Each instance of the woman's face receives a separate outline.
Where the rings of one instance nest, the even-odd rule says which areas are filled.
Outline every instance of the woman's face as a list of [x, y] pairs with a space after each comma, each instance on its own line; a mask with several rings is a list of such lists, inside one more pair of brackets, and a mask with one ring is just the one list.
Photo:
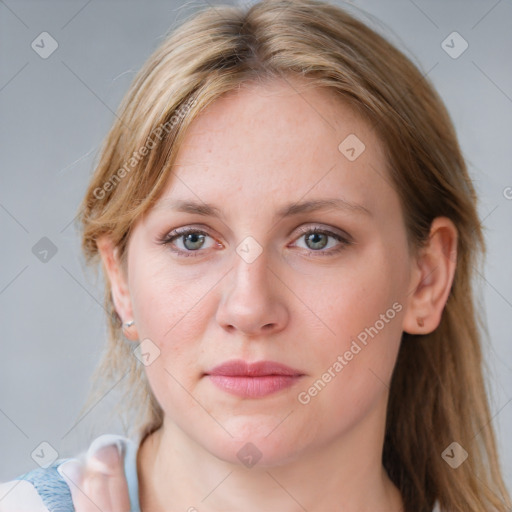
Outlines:
[[[127, 273], [133, 319], [147, 355], [146, 376], [165, 413], [165, 425], [221, 459], [234, 462], [260, 458], [259, 464], [275, 465], [330, 446], [342, 440], [382, 439], [389, 384], [401, 337], [410, 284], [411, 264], [399, 198], [389, 182], [382, 146], [369, 124], [325, 90], [301, 88], [296, 80], [293, 88], [284, 81], [249, 86], [216, 101], [191, 125], [165, 192], [155, 207], [136, 224], [129, 243]], [[256, 367], [259, 373], [243, 376], [242, 366], [213, 370], [216, 366], [235, 360], [278, 363], [292, 369], [287, 376], [271, 365]], [[177, 236], [174, 230], [188, 228], [193, 233]]]

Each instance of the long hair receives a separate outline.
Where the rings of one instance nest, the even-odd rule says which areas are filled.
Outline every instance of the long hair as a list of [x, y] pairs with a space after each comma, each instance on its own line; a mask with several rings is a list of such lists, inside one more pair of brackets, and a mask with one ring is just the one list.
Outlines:
[[[477, 199], [448, 112], [428, 80], [405, 55], [377, 33], [338, 7], [318, 0], [264, 0], [247, 8], [219, 5], [196, 12], [165, 38], [137, 75], [119, 109], [118, 116], [106, 138], [80, 210], [83, 248], [87, 263], [99, 268], [98, 237], [108, 233], [125, 263], [127, 244], [133, 224], [157, 201], [171, 175], [171, 170], [188, 126], [211, 102], [249, 82], [299, 76], [315, 87], [325, 88], [356, 109], [376, 130], [385, 148], [390, 179], [400, 198], [410, 247], [416, 250], [428, 239], [431, 221], [440, 215], [452, 219], [458, 231], [457, 261], [453, 284], [438, 328], [426, 335], [403, 334], [390, 390], [382, 460], [387, 473], [401, 492], [407, 512], [431, 511], [436, 499], [444, 510], [455, 512], [509, 511], [510, 499], [501, 475], [484, 378], [482, 340], [485, 324], [476, 307], [472, 279], [486, 252], [485, 243], [477, 212]], [[163, 413], [148, 384], [143, 366], [138, 363], [122, 334], [121, 322], [112, 302], [110, 284], [106, 278], [105, 305], [108, 314], [109, 340], [93, 378], [88, 404], [116, 382], [122, 381], [126, 393], [120, 407], [137, 433], [154, 431], [162, 425]], [[441, 455], [455, 441], [469, 453], [467, 460], [454, 470]]]

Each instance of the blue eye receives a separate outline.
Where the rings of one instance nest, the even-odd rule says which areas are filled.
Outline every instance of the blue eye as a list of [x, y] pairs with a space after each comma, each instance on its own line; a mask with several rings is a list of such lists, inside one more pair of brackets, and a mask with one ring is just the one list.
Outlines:
[[175, 230], [166, 237], [161, 242], [166, 245], [173, 245], [175, 240], [181, 241], [184, 248], [172, 249], [175, 252], [186, 257], [194, 255], [189, 253], [198, 252], [204, 245], [206, 237], [211, 238], [207, 233], [196, 228], [184, 228]]
[[[303, 229], [303, 232], [299, 239], [304, 238], [308, 252], [311, 255], [328, 256], [339, 252], [352, 243], [346, 238], [338, 234], [328, 230], [316, 227], [314, 228], [307, 228]], [[329, 243], [329, 238], [336, 240], [338, 244], [334, 244], [334, 249], [332, 244], [327, 248], [330, 250], [323, 250]]]
[[[222, 247], [219, 243], [214, 241], [208, 245], [204, 244], [206, 240], [211, 237], [204, 231], [191, 227], [176, 229], [159, 240], [161, 244], [170, 246], [171, 250], [179, 256], [189, 257], [193, 257], [203, 249], [207, 249], [215, 246]], [[301, 236], [298, 239], [304, 238], [306, 243], [305, 249], [309, 255], [315, 255], [327, 256], [339, 252], [352, 243], [346, 238], [338, 234], [328, 230], [316, 227], [314, 228], [303, 228]], [[333, 239], [339, 243], [328, 246], [328, 250], [324, 250], [329, 244], [329, 239]]]

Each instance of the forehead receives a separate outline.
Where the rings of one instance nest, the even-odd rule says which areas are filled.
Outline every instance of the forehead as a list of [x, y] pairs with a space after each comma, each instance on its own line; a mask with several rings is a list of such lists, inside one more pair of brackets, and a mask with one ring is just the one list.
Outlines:
[[284, 200], [315, 199], [323, 197], [340, 197], [363, 206], [383, 209], [391, 207], [382, 191], [385, 186], [393, 193], [386, 171], [386, 162], [381, 143], [369, 124], [355, 110], [329, 90], [312, 86], [304, 81], [275, 80], [267, 83], [251, 83], [221, 97], [208, 106], [190, 125], [178, 153], [169, 182], [161, 200], [184, 199], [213, 203], [228, 207], [224, 200], [229, 197], [230, 206], [261, 209], [262, 202], [281, 204]]

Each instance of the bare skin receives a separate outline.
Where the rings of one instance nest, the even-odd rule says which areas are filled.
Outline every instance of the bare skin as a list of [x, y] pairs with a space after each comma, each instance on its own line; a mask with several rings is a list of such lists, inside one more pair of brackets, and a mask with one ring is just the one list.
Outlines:
[[[98, 243], [111, 282], [116, 309], [123, 321], [136, 321], [126, 334], [132, 341], [149, 339], [160, 349], [160, 356], [146, 369], [148, 380], [165, 414], [164, 425], [141, 444], [137, 461], [142, 512], [197, 510], [201, 512], [278, 510], [282, 511], [401, 512], [403, 500], [383, 468], [381, 460], [389, 385], [403, 331], [426, 334], [438, 327], [455, 272], [456, 229], [449, 219], [439, 217], [432, 223], [430, 241], [417, 257], [410, 254], [399, 197], [389, 183], [382, 146], [372, 128], [349, 108], [324, 91], [282, 81], [245, 88], [212, 104], [192, 125], [167, 188], [157, 205], [135, 226], [129, 242], [127, 269], [122, 266], [107, 236]], [[235, 396], [213, 385], [205, 372], [214, 365], [237, 357], [249, 361], [274, 360], [301, 370], [303, 377], [290, 387], [258, 399]], [[340, 197], [369, 211], [325, 209], [277, 219], [274, 214], [287, 203]], [[114, 477], [101, 479], [91, 471], [85, 478], [98, 482], [89, 488], [92, 498], [119, 495], [101, 510], [123, 510], [120, 462], [110, 461]], [[173, 245], [159, 243], [160, 237], [179, 227], [191, 227], [205, 233], [204, 244], [193, 250], [184, 245], [184, 236], [174, 239]], [[214, 204], [221, 212], [220, 218], [170, 210], [170, 202], [180, 199]], [[379, 326], [375, 335], [336, 372], [332, 365], [369, 326]], [[337, 147], [352, 133], [366, 145], [358, 158], [351, 162]], [[251, 263], [240, 257], [235, 248], [250, 235], [264, 251]], [[312, 237], [301, 228], [326, 229], [351, 241], [347, 244], [325, 234], [326, 248], [311, 248]], [[251, 468], [244, 466], [236, 454], [249, 441], [258, 448], [262, 458]], [[317, 393], [307, 391], [329, 368], [336, 375]], [[78, 512], [93, 510], [84, 501], [75, 507]]]

